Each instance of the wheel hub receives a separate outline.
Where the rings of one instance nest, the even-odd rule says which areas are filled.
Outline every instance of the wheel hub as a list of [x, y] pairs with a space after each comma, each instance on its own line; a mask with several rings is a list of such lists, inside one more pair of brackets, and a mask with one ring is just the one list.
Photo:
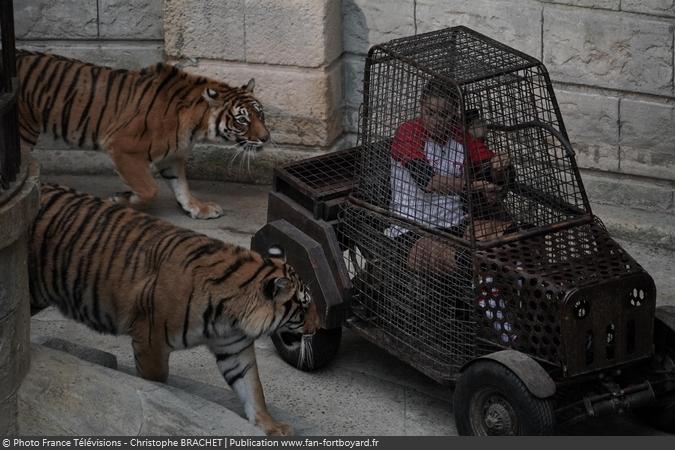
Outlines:
[[485, 412], [484, 421], [489, 434], [503, 435], [507, 434], [511, 434], [513, 423], [509, 409], [507, 406], [500, 402], [490, 404]]

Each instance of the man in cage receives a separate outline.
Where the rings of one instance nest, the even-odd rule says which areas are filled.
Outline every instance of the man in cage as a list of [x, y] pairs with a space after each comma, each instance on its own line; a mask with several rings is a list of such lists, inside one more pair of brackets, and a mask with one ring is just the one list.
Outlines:
[[[429, 227], [438, 228], [461, 237], [469, 238], [468, 224], [471, 220], [475, 228], [476, 239], [491, 239], [506, 233], [511, 225], [498, 200], [502, 194], [500, 185], [507, 177], [511, 167], [507, 156], [493, 153], [484, 142], [485, 131], [478, 117], [467, 117], [468, 129], [463, 129], [459, 98], [455, 88], [438, 78], [432, 78], [423, 88], [420, 99], [420, 116], [404, 123], [397, 129], [391, 147], [391, 211], [396, 215]], [[424, 236], [400, 226], [392, 226], [385, 232], [407, 252], [407, 264], [411, 269], [421, 271], [449, 272], [456, 269], [464, 253], [448, 240], [429, 235]], [[465, 202], [471, 194], [475, 217], [469, 219]], [[470, 163], [471, 180], [466, 180], [464, 165]], [[464, 139], [466, 139], [469, 161], [465, 161]], [[478, 174], [489, 174], [490, 181], [479, 179]]]

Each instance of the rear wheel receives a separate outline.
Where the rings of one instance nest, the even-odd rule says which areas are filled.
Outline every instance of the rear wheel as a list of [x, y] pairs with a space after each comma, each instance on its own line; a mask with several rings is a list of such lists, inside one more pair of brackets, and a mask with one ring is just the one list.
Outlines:
[[281, 331], [272, 334], [272, 340], [281, 358], [289, 364], [303, 371], [310, 371], [321, 368], [330, 362], [334, 357], [338, 351], [342, 333], [342, 327], [331, 329], [319, 329], [312, 335], [303, 335]]
[[[658, 370], [675, 378], [675, 307], [671, 306], [659, 306], [656, 311], [654, 344], [656, 349], [655, 362]], [[670, 394], [658, 400], [656, 405], [638, 409], [635, 413], [653, 427], [669, 433], [675, 433], [675, 392], [670, 391]]]
[[552, 402], [546, 399], [540, 399], [531, 394], [521, 380], [511, 370], [496, 362], [487, 360], [474, 362], [462, 373], [457, 383], [454, 398], [454, 412], [457, 429], [460, 435], [488, 436], [493, 435], [552, 435], [555, 431], [555, 423]]
[[655, 406], [639, 409], [637, 413], [643, 420], [653, 427], [668, 433], [675, 433], [675, 396], [672, 396], [666, 399], [663, 399]]

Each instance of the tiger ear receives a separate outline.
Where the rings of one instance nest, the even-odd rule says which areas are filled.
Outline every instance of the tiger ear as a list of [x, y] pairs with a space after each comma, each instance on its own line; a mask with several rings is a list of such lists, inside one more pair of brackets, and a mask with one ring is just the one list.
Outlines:
[[207, 102], [212, 103], [214, 102], [218, 95], [217, 93], [218, 92], [213, 89], [209, 88], [205, 88], [202, 94], [202, 96]]
[[266, 298], [272, 301], [276, 301], [280, 299], [285, 299], [289, 296], [292, 286], [291, 280], [287, 278], [283, 277], [278, 277], [267, 281], [264, 287], [264, 291]]
[[244, 92], [253, 93], [255, 86], [255, 79], [253, 78], [251, 78], [247, 84], [241, 87], [246, 91]]

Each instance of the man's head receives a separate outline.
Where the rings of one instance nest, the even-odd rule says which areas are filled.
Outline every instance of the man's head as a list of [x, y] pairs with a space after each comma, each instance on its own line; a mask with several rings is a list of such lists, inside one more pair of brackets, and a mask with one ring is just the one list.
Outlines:
[[452, 135], [452, 130], [459, 126], [460, 116], [458, 94], [454, 86], [438, 78], [433, 78], [426, 83], [422, 91], [420, 100], [421, 108], [421, 115], [422, 123], [429, 136], [435, 140], [441, 142], [445, 141]]

